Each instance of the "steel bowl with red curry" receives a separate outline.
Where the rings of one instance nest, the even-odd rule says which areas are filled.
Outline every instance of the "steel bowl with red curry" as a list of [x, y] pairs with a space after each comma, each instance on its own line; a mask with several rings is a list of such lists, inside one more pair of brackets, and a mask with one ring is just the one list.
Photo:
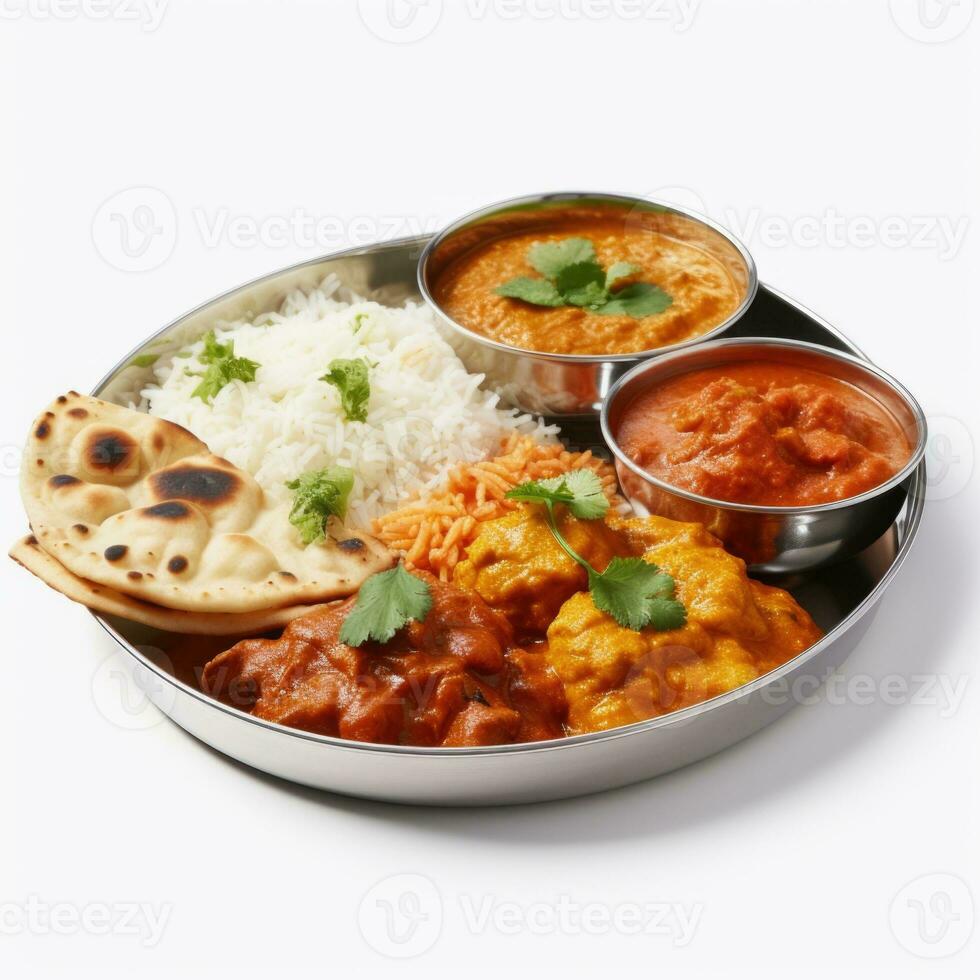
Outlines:
[[887, 482], [908, 463], [914, 447], [898, 420], [876, 398], [852, 384], [815, 369], [794, 364], [760, 360], [716, 365], [665, 378], [637, 396], [622, 412], [616, 438], [621, 450], [644, 470], [668, 484], [713, 500], [762, 506], [793, 507], [817, 505], [856, 497]]

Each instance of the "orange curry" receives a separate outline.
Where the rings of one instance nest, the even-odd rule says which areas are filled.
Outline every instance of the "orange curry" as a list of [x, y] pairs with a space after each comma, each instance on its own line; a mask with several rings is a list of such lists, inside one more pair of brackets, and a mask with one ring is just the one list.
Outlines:
[[[452, 260], [433, 285], [434, 299], [447, 314], [466, 328], [512, 347], [563, 354], [624, 354], [659, 348], [701, 336], [728, 318], [739, 305], [745, 292], [726, 263], [700, 244], [671, 237], [664, 217], [665, 232], [645, 225], [630, 213], [596, 207], [591, 209], [579, 208], [551, 217], [550, 224], [515, 231], [478, 243]], [[623, 315], [600, 315], [573, 305], [546, 308], [496, 294], [496, 287], [517, 276], [538, 276], [526, 257], [536, 243], [557, 242], [572, 237], [587, 239], [594, 245], [597, 260], [606, 270], [621, 261], [633, 263], [639, 270], [621, 283], [642, 282], [658, 286], [672, 297], [672, 304], [661, 313], [638, 317]]]
[[882, 484], [896, 474], [911, 457], [910, 443], [898, 422], [877, 400], [850, 384], [810, 369], [763, 361], [731, 364], [697, 371], [671, 378], [641, 395], [625, 410], [617, 438], [623, 452], [653, 475], [670, 484], [718, 500], [771, 506], [806, 506], [851, 498]]

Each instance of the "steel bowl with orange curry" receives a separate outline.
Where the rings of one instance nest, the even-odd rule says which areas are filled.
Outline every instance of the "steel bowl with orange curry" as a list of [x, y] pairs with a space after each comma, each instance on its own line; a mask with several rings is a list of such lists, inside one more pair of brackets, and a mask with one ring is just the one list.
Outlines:
[[[669, 346], [705, 335], [733, 315], [745, 297], [744, 266], [727, 253], [731, 246], [719, 242], [705, 228], [692, 235], [690, 220], [667, 214], [650, 215], [608, 207], [580, 206], [549, 214], [534, 225], [514, 219], [510, 227], [500, 221], [496, 233], [475, 237], [446, 264], [432, 284], [433, 297], [444, 313], [466, 329], [513, 348], [567, 355], [612, 355], [637, 353]], [[530, 249], [543, 243], [558, 243], [573, 238], [591, 241], [598, 264], [607, 271], [617, 263], [630, 263], [635, 269], [615, 285], [609, 296], [638, 282], [658, 287], [671, 298], [668, 308], [645, 316], [601, 314], [588, 307], [569, 304], [545, 306], [498, 294], [501, 285], [517, 277], [537, 277], [539, 273], [528, 260]]]

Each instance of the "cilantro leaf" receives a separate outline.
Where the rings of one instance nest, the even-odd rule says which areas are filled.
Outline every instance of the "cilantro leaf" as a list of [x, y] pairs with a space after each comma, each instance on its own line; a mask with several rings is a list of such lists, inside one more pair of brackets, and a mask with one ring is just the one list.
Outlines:
[[241, 357], [230, 357], [215, 362], [209, 365], [203, 375], [201, 381], [192, 393], [190, 397], [198, 397], [207, 404], [211, 404], [214, 397], [229, 383], [234, 380], [241, 380], [247, 382], [254, 381], [259, 364], [249, 359]]
[[603, 516], [609, 508], [608, 500], [603, 492], [600, 480], [592, 470], [573, 470], [565, 475], [523, 484], [512, 489], [506, 494], [506, 498], [527, 502], [545, 503], [549, 505], [560, 503], [567, 505], [571, 513], [579, 519], [592, 520]]
[[197, 397], [207, 404], [211, 404], [214, 397], [232, 380], [254, 381], [257, 369], [262, 365], [247, 358], [234, 356], [234, 341], [223, 344], [216, 340], [215, 332], [211, 330], [203, 338], [204, 348], [198, 355], [198, 359], [206, 368], [202, 375], [202, 379], [190, 396]]
[[627, 315], [638, 318], [663, 312], [673, 304], [673, 298], [657, 286], [646, 283], [632, 283], [615, 293], [604, 303], [593, 310], [598, 315]]
[[351, 325], [353, 334], [356, 335], [361, 330], [364, 325], [364, 322], [369, 318], [369, 314], [365, 312], [359, 312], [353, 316]]
[[348, 420], [364, 422], [367, 418], [367, 406], [371, 390], [368, 376], [369, 366], [365, 359], [337, 359], [330, 361], [327, 373], [319, 379], [336, 387], [339, 391], [343, 410]]
[[294, 492], [293, 504], [288, 519], [299, 531], [303, 544], [307, 545], [324, 540], [328, 517], [335, 516], [342, 519], [346, 513], [348, 498], [353, 486], [354, 474], [350, 468], [335, 466], [318, 471], [305, 473], [296, 479], [286, 482], [286, 487]]
[[533, 268], [548, 279], [555, 279], [564, 268], [573, 264], [595, 261], [596, 256], [592, 242], [582, 238], [568, 238], [560, 241], [537, 243], [530, 248], [527, 257], [528, 261]]
[[569, 509], [576, 518], [587, 520], [593, 520], [604, 516], [609, 509], [609, 502], [603, 490], [601, 482], [593, 471], [585, 469], [571, 471], [564, 476], [565, 488], [573, 494], [573, 499], [568, 503]]
[[660, 632], [682, 628], [687, 622], [686, 610], [682, 602], [676, 599], [659, 596], [653, 596], [649, 602], [649, 625]]
[[558, 274], [555, 280], [555, 287], [567, 304], [582, 307], [602, 304], [607, 298], [605, 286], [605, 276], [601, 267], [596, 261], [576, 263], [565, 267]]
[[550, 281], [543, 279], [536, 279], [528, 277], [516, 277], [494, 289], [497, 295], [520, 300], [536, 305], [554, 307], [565, 305], [565, 300]]
[[205, 364], [210, 364], [222, 359], [230, 357], [234, 355], [234, 342], [230, 340], [227, 344], [223, 344], [217, 341], [215, 331], [210, 329], [203, 338], [204, 347], [202, 352], [199, 356], [199, 360]]
[[616, 262], [607, 270], [605, 280], [605, 287], [607, 291], [611, 290], [616, 283], [621, 280], [629, 277], [641, 271], [640, 267], [632, 263], [624, 261]]
[[657, 629], [673, 629], [683, 625], [686, 620], [685, 607], [674, 599], [675, 583], [671, 576], [661, 572], [658, 567], [639, 558], [626, 558], [614, 557], [602, 573], [589, 569], [589, 587], [596, 607], [612, 616], [619, 624], [630, 629], [639, 630], [652, 624], [655, 616], [662, 624]]
[[354, 607], [345, 619], [339, 634], [340, 641], [352, 647], [359, 647], [369, 640], [381, 643], [388, 642], [411, 618], [423, 623], [432, 605], [431, 591], [428, 584], [405, 570], [404, 566], [400, 564], [395, 568], [373, 575], [360, 587]]

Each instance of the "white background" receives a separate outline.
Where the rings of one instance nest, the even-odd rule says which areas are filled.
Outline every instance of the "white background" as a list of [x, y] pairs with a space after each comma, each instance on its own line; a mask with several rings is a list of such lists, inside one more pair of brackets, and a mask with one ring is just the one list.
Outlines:
[[[500, 811], [451, 812], [383, 806], [305, 791], [249, 771], [199, 745], [150, 709], [133, 714], [110, 646], [89, 616], [10, 564], [3, 567], [3, 806], [0, 808], [0, 972], [6, 977], [494, 976], [559, 970], [565, 976], [966, 976], [980, 960], [980, 937], [963, 950], [933, 961], [912, 951], [952, 954], [973, 923], [967, 889], [980, 901], [979, 694], [974, 672], [979, 620], [973, 432], [976, 432], [979, 17], [972, 0], [702, 0], [691, 23], [679, 2], [424, 3], [406, 28], [386, 22], [384, 0], [171, 0], [160, 22], [144, 3], [0, 0], [0, 258], [3, 276], [2, 528], [7, 541], [25, 530], [17, 494], [18, 454], [32, 417], [67, 387], [85, 390], [142, 337], [205, 298], [261, 273], [363, 239], [432, 229], [468, 209], [514, 194], [580, 187], [677, 198], [742, 232], [764, 278], [821, 313], [911, 387], [946, 439], [932, 446], [935, 485], [918, 545], [845, 673], [909, 679], [924, 672], [967, 687], [959, 704], [838, 703], [822, 696], [757, 737], [664, 779], [585, 800]], [[674, 902], [699, 917], [692, 940], [677, 946], [670, 935], [599, 934], [554, 922], [554, 910], [565, 901], [608, 909]], [[403, 961], [386, 958], [381, 924], [358, 908], [375, 883], [397, 874], [425, 874], [432, 886], [415, 888], [427, 919], [405, 949], [420, 954]], [[147, 904], [168, 917], [162, 936], [151, 948], [116, 922], [114, 933], [28, 921], [27, 906]], [[924, 902], [926, 937], [941, 935], [944, 892], [959, 920], [933, 945], [923, 942], [907, 900]], [[325, 220], [321, 244], [286, 231], [274, 219]], [[382, 884], [364, 904], [397, 899], [403, 880]], [[466, 909], [492, 910], [487, 923], [467, 924]], [[115, 197], [132, 186], [162, 193]]]

